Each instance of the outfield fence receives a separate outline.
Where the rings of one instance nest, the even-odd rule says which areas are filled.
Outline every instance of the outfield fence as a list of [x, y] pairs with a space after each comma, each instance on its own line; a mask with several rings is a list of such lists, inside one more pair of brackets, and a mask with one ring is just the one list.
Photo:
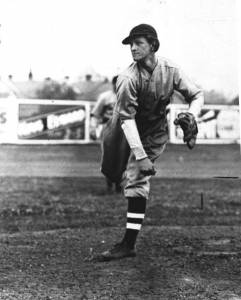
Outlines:
[[[94, 103], [89, 101], [56, 100], [24, 99], [14, 99], [9, 98], [0, 100], [0, 143], [6, 144], [81, 144], [94, 143], [90, 136], [90, 113]], [[197, 143], [204, 144], [226, 144], [239, 143], [240, 139], [240, 126], [239, 105], [204, 105], [198, 119], [199, 131]], [[173, 122], [178, 113], [187, 110], [188, 106], [183, 104], [169, 104], [167, 111], [167, 115], [169, 126], [170, 143], [178, 144], [182, 142], [182, 130], [174, 125]]]

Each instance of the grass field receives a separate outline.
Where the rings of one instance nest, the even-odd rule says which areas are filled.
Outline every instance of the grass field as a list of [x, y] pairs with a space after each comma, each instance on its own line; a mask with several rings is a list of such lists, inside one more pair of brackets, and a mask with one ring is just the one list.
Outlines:
[[[138, 257], [103, 263], [90, 261], [93, 255], [107, 248], [122, 237], [125, 225], [126, 202], [122, 195], [105, 194], [104, 181], [99, 172], [99, 149], [96, 145], [90, 146], [34, 146], [6, 146], [0, 148], [1, 167], [0, 204], [0, 299], [42, 299], [46, 300], [79, 299], [112, 299], [197, 300], [201, 299], [234, 300], [241, 300], [241, 185], [240, 178], [214, 178], [214, 176], [225, 176], [240, 177], [241, 163], [238, 146], [199, 146], [191, 152], [182, 146], [169, 146], [157, 164], [158, 176], [152, 179], [152, 190], [143, 227], [137, 245]], [[201, 204], [201, 192], [204, 196]]]

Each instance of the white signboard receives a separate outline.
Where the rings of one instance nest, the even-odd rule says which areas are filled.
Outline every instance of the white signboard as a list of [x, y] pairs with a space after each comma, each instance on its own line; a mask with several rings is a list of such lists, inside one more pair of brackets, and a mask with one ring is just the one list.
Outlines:
[[[50, 100], [44, 100], [14, 99], [8, 98], [0, 101], [0, 143], [37, 144], [75, 144], [90, 143], [94, 141], [90, 139], [90, 112], [94, 102], [84, 101]], [[204, 105], [197, 122], [199, 130], [197, 143], [206, 144], [238, 143], [240, 139], [239, 105]], [[176, 118], [177, 114], [188, 109], [188, 105], [171, 104], [169, 107], [168, 121], [169, 119], [169, 135], [171, 143], [183, 143], [183, 133], [181, 129], [173, 124], [174, 119]]]
[[0, 143], [7, 143], [16, 142], [17, 138], [17, 134], [18, 112], [17, 114], [18, 108], [18, 104], [15, 99], [9, 98], [0, 101]]

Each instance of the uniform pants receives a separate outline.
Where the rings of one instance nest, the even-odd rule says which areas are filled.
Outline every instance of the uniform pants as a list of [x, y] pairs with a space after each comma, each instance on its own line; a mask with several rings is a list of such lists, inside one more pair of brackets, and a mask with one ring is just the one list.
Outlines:
[[[150, 191], [150, 180], [151, 176], [146, 176], [141, 173], [138, 164], [134, 155], [133, 152], [131, 152], [125, 173], [125, 180], [124, 193], [125, 197], [142, 197], [146, 199], [150, 198], [149, 197]], [[165, 147], [165, 143], [161, 149], [160, 154], [164, 151]], [[154, 164], [155, 159], [151, 159]]]

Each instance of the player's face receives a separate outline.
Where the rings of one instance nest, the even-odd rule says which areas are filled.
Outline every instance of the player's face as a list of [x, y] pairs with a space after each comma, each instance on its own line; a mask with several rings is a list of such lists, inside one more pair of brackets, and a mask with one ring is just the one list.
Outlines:
[[136, 37], [138, 38], [135, 38], [131, 41], [130, 45], [132, 56], [134, 61], [141, 61], [145, 59], [146, 57], [152, 53], [151, 45], [147, 40], [145, 37]]

